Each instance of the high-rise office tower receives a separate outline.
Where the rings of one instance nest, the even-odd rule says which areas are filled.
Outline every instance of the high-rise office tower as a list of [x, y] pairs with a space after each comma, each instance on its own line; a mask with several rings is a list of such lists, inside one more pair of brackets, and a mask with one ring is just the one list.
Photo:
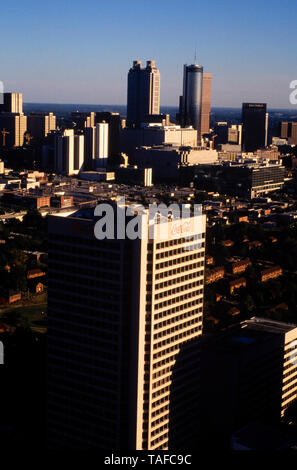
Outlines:
[[86, 127], [91, 127], [95, 125], [95, 113], [93, 112], [88, 113], [86, 112], [80, 112], [76, 111], [71, 113], [71, 118], [72, 120], [75, 124], [76, 129], [80, 129], [82, 130]]
[[296, 145], [297, 143], [297, 122], [282, 122], [281, 125], [281, 137], [284, 138], [288, 139], [288, 143], [292, 145]]
[[56, 129], [56, 116], [51, 112], [47, 114], [45, 113], [31, 113], [27, 118], [27, 129], [30, 136], [36, 139], [41, 139], [47, 136], [49, 132]]
[[214, 124], [214, 134], [213, 139], [215, 148], [220, 148], [218, 147], [222, 144], [226, 144], [228, 141], [228, 122], [226, 121], [219, 121]]
[[256, 150], [267, 146], [268, 126], [268, 114], [266, 111], [266, 103], [242, 103], [242, 116], [243, 134], [242, 139], [243, 149], [247, 152], [253, 152]]
[[201, 136], [205, 135], [203, 134], [208, 134], [210, 129], [210, 122], [211, 100], [211, 96], [212, 78], [212, 74], [208, 73], [204, 73], [203, 75], [202, 90], [202, 95], [201, 118]]
[[191, 65], [184, 65], [183, 88], [183, 94], [180, 98], [180, 103], [179, 118], [182, 126], [193, 126], [197, 130], [199, 138], [201, 135], [201, 122], [202, 100], [203, 72], [203, 67], [197, 64]]
[[106, 167], [107, 165], [108, 153], [108, 142], [109, 126], [107, 123], [103, 122], [101, 123], [97, 123], [96, 125], [95, 142], [95, 166], [98, 167]]
[[96, 131], [96, 127], [94, 126], [90, 126], [92, 127], [85, 127], [83, 131], [85, 139], [84, 140], [84, 146], [85, 144], [84, 153], [84, 169], [89, 170], [90, 170], [94, 169], [95, 155], [95, 145]]
[[84, 135], [80, 134], [81, 135], [75, 135], [74, 138], [74, 168], [75, 172], [78, 172], [82, 170], [84, 165]]
[[15, 113], [22, 114], [23, 112], [23, 97], [22, 93], [3, 93], [3, 103], [0, 103], [0, 112]]
[[95, 118], [95, 122], [98, 123], [106, 122], [109, 126], [108, 135], [108, 152], [109, 156], [118, 156], [120, 151], [119, 144], [120, 146], [120, 136], [121, 122], [121, 118], [119, 113], [111, 112], [97, 112]]
[[127, 126], [139, 126], [145, 119], [149, 115], [160, 114], [160, 73], [156, 66], [155, 61], [151, 60], [147, 62], [146, 68], [142, 68], [142, 64], [141, 61], [133, 61], [133, 67], [129, 70], [128, 77], [127, 110]]
[[74, 129], [65, 129], [62, 133], [54, 136], [54, 151], [55, 171], [62, 174], [70, 175], [77, 174], [82, 167], [84, 159], [84, 135], [74, 135]]
[[23, 146], [24, 142], [24, 136], [26, 132], [27, 128], [27, 116], [21, 113], [2, 112], [0, 115], [0, 147], [5, 147], [10, 148]]
[[242, 124], [232, 124], [228, 129], [228, 143], [232, 144], [241, 145], [242, 143]]
[[[134, 217], [125, 215], [125, 207], [114, 203], [114, 211], [108, 220], [115, 223], [115, 234], [125, 228], [120, 238], [98, 240], [94, 235], [94, 226], [98, 218], [94, 217], [94, 209], [87, 209], [65, 216], [49, 216], [49, 268], [48, 391], [48, 426], [51, 445], [89, 448], [93, 446], [105, 449], [165, 449], [170, 447], [170, 436], [180, 433], [186, 438], [189, 432], [185, 410], [197, 403], [195, 392], [197, 385], [197, 354], [189, 349], [181, 362], [177, 361], [180, 351], [202, 335], [205, 235], [205, 215], [176, 219], [171, 215], [150, 220], [148, 210], [138, 208], [138, 217], [147, 237], [131, 239], [125, 236], [125, 229]], [[122, 219], [125, 225], [118, 227]], [[172, 411], [172, 400], [176, 405]]]
[[286, 409], [297, 397], [297, 325], [275, 321], [268, 319], [254, 317], [228, 329], [221, 334], [211, 338], [206, 338], [202, 345], [201, 366], [202, 374], [201, 379], [202, 399], [207, 411], [205, 417], [210, 430], [218, 439], [220, 434], [229, 437], [234, 431], [251, 422], [278, 423], [283, 415]]

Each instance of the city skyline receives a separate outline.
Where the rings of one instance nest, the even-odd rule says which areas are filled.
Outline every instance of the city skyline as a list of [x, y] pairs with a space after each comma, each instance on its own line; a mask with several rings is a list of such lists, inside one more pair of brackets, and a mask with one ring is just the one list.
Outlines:
[[[161, 73], [161, 106], [178, 106], [178, 99], [182, 85], [183, 65], [195, 62], [194, 57], [197, 48], [197, 62], [204, 65], [205, 71], [213, 74], [213, 106], [240, 107], [242, 102], [267, 102], [270, 108], [293, 108], [289, 101], [289, 83], [297, 77], [291, 46], [296, 40], [295, 20], [297, 11], [297, 4], [291, 0], [286, 0], [281, 4], [275, 1], [270, 2], [269, 8], [254, 1], [249, 3], [249, 9], [245, 3], [238, 4], [231, 0], [222, 4], [214, 1], [211, 13], [205, 2], [188, 1], [182, 4], [165, 0], [155, 10], [147, 1], [141, 4], [131, 1], [124, 5], [118, 2], [103, 7], [97, 2], [88, 2], [82, 10], [77, 1], [60, 4], [54, 1], [50, 10], [31, 0], [24, 7], [20, 2], [7, 6], [2, 14], [2, 28], [0, 34], [3, 43], [7, 43], [7, 38], [10, 31], [10, 19], [14, 18], [14, 33], [0, 55], [2, 66], [2, 80], [6, 91], [22, 91], [26, 102], [94, 104], [116, 104], [121, 105], [126, 103], [127, 70], [133, 60], [155, 60]], [[187, 28], [183, 28], [181, 18], [186, 14]], [[146, 32], [148, 23], [150, 27], [149, 41]]]

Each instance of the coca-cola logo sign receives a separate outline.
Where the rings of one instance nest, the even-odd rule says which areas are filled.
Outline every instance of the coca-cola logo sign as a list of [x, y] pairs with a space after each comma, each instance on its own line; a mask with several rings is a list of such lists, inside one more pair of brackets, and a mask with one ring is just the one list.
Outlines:
[[183, 234], [190, 234], [188, 233], [192, 231], [192, 224], [190, 220], [185, 220], [187, 221], [178, 221], [172, 224], [171, 231], [171, 235], [174, 236], [180, 235]]

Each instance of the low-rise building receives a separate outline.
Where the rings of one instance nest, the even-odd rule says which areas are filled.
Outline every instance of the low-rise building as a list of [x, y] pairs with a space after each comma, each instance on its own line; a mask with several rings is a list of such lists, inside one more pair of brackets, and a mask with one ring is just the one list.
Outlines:
[[271, 279], [277, 278], [277, 277], [281, 276], [283, 272], [281, 267], [279, 266], [272, 266], [274, 267], [270, 267], [261, 271], [261, 282], [265, 282]]
[[236, 279], [229, 282], [229, 289], [230, 295], [233, 295], [235, 290], [240, 288], [242, 287], [246, 287], [246, 279], [243, 277]]
[[224, 278], [225, 272], [225, 268], [222, 266], [218, 266], [220, 267], [216, 267], [206, 272], [206, 284], [209, 284], [215, 282], [220, 279]]
[[251, 262], [249, 258], [245, 258], [245, 259], [238, 261], [232, 263], [231, 265], [232, 273], [235, 274], [239, 274], [243, 272], [247, 269], [247, 267], [251, 265]]
[[45, 276], [46, 273], [40, 269], [37, 268], [37, 269], [28, 270], [27, 275], [27, 279], [33, 279], [38, 277], [42, 277]]

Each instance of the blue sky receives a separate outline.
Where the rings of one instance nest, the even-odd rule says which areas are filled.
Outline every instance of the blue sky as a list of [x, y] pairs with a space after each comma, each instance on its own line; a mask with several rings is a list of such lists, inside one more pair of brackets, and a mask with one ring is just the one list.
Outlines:
[[193, 63], [196, 46], [198, 62], [204, 66], [204, 71], [213, 73], [213, 92], [212, 105], [217, 106], [240, 106], [243, 101], [266, 101], [269, 107], [293, 107], [289, 102], [289, 83], [297, 77], [297, 0], [226, 0], [222, 1], [180, 0], [121, 0], [104, 1], [98, 0], [53, 0], [46, 2], [30, 0], [1, 4], [0, 29], [0, 78], [4, 83], [6, 91], [22, 91], [26, 102], [45, 102], [111, 104], [126, 104], [127, 71], [134, 59], [148, 60], [155, 59], [161, 74], [161, 105], [177, 105], [182, 86], [183, 63]]

